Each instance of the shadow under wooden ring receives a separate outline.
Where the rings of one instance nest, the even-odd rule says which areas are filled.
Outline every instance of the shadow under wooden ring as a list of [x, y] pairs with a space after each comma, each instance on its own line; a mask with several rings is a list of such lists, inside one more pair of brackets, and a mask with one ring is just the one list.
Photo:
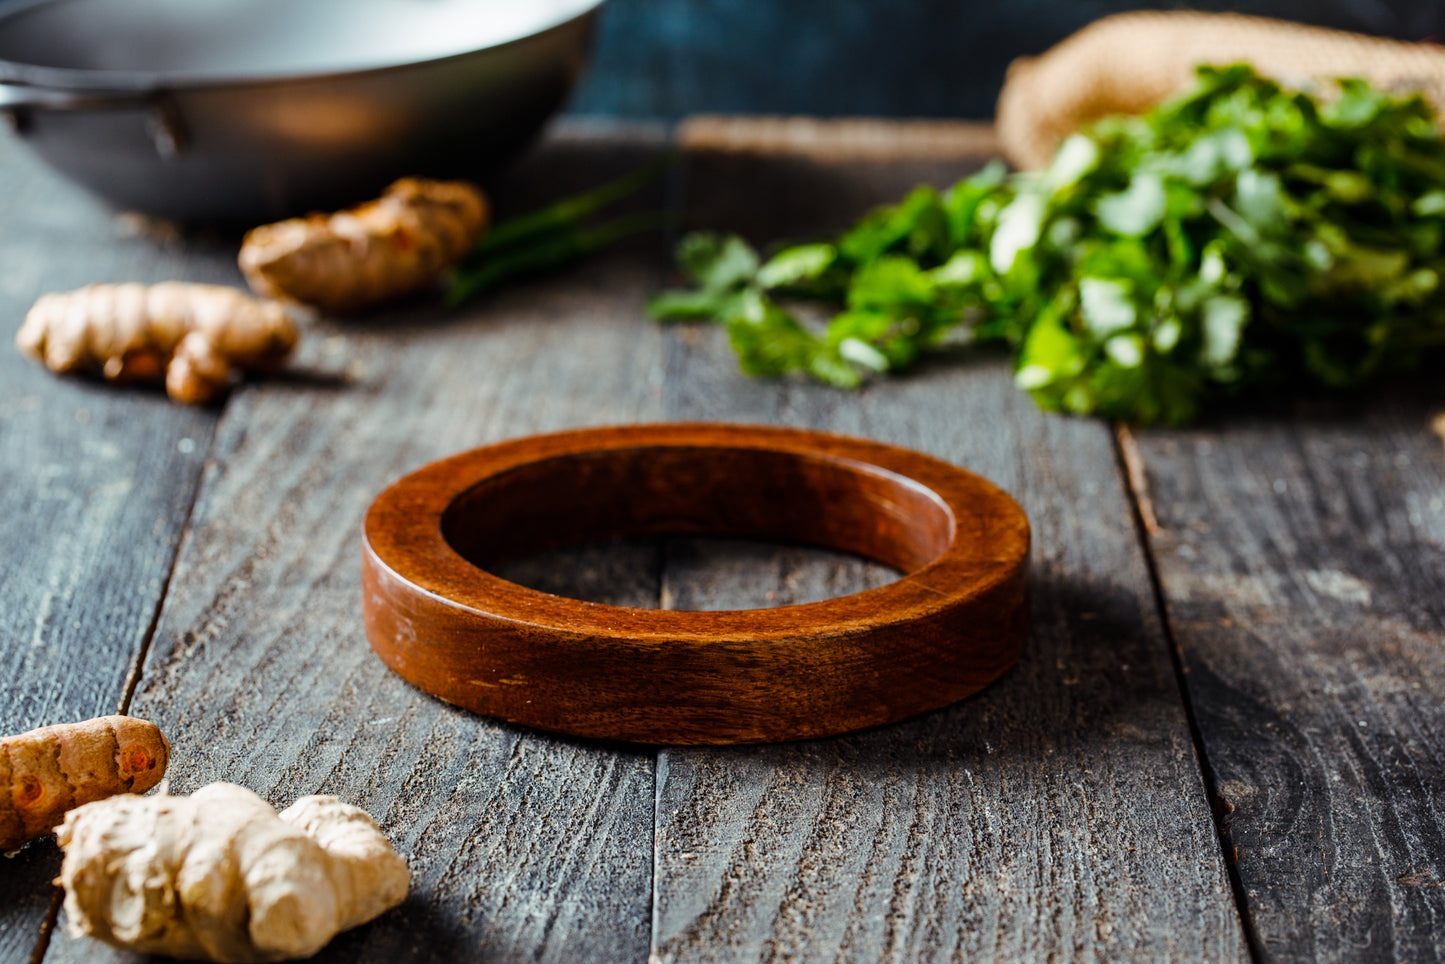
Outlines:
[[[363, 608], [367, 637], [382, 660], [405, 680], [450, 703], [508, 721], [577, 736], [658, 744], [723, 744], [785, 741], [838, 734], [898, 720], [957, 701], [987, 685], [1017, 661], [1027, 635], [1029, 525], [1019, 504], [992, 483], [929, 455], [880, 443], [799, 429], [685, 422], [578, 430], [501, 442], [428, 465], [388, 487], [369, 508], [364, 525]], [[575, 543], [651, 534], [730, 536], [809, 544], [878, 560], [906, 573], [892, 584], [821, 602], [763, 610], [693, 612], [632, 609], [558, 597], [509, 582], [486, 571], [497, 562]]]

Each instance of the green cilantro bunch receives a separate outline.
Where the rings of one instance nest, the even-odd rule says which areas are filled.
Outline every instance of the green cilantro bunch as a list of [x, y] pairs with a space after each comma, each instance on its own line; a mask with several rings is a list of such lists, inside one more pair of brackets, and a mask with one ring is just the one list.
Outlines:
[[[836, 241], [785, 248], [766, 260], [740, 238], [693, 233], [682, 241], [678, 259], [697, 287], [661, 294], [649, 308], [664, 320], [709, 319], [725, 326], [744, 371], [757, 376], [801, 372], [839, 387], [856, 387], [871, 375], [906, 368], [922, 353], [958, 339], [1008, 343], [1017, 353], [1016, 381], [1045, 408], [1144, 423], [1189, 421], [1215, 393], [1310, 382], [1341, 388], [1418, 366], [1426, 352], [1444, 345], [1445, 144], [1423, 99], [1385, 95], [1359, 80], [1341, 80], [1328, 99], [1283, 89], [1244, 66], [1199, 69], [1196, 88], [1142, 117], [1109, 118], [1066, 140], [1048, 169], [1011, 175], [996, 163], [942, 192], [920, 186], [899, 204], [874, 211]], [[810, 304], [832, 317], [827, 323], [811, 322]]]

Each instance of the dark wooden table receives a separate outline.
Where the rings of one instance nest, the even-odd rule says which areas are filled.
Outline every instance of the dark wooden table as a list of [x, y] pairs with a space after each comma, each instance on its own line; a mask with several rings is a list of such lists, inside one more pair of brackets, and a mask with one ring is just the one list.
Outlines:
[[[402, 908], [333, 942], [322, 960], [371, 961], [1445, 960], [1445, 452], [1429, 421], [1445, 399], [1415, 390], [1238, 414], [1187, 431], [1137, 431], [1041, 413], [1012, 384], [1006, 358], [959, 353], [856, 393], [741, 377], [720, 331], [650, 324], [642, 303], [670, 277], [664, 244], [651, 238], [555, 277], [512, 288], [451, 316], [422, 301], [355, 322], [315, 324], [291, 373], [242, 386], [217, 410], [175, 408], [160, 395], [53, 377], [0, 347], [0, 732], [123, 710], [158, 721], [173, 742], [172, 790], [228, 779], [282, 805], [301, 793], [332, 792], [374, 813], [413, 869], [413, 894]], [[434, 458], [493, 440], [578, 425], [707, 418], [816, 427], [916, 447], [987, 475], [1019, 498], [1035, 525], [1033, 634], [1022, 663], [980, 696], [909, 722], [839, 739], [763, 747], [658, 750], [558, 738], [474, 717], [426, 697], [387, 672], [368, 650], [359, 619], [359, 522], [368, 501], [390, 480]], [[739, 229], [762, 241], [831, 229], [922, 180], [947, 184], [993, 153], [987, 129], [953, 125], [695, 120], [679, 128], [568, 126], [555, 133], [497, 196], [511, 210], [629, 168], [675, 140], [688, 161], [647, 203], [682, 206], [690, 224]], [[238, 282], [232, 238], [172, 234], [116, 215], [53, 178], [7, 139], [0, 148], [0, 308], [11, 333], [37, 294], [99, 280]], [[675, 539], [590, 549], [518, 565], [511, 575], [543, 588], [646, 607], [747, 608], [841, 595], [890, 578], [879, 566], [796, 548]], [[60, 855], [49, 839], [10, 857], [0, 875], [0, 960], [109, 960], [118, 956], [67, 936], [52, 886]]]

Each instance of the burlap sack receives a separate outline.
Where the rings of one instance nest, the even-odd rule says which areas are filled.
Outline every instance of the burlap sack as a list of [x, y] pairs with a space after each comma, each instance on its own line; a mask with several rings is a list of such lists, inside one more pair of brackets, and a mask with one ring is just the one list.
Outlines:
[[1004, 154], [1019, 168], [1045, 166], [1064, 137], [1091, 121], [1110, 114], [1141, 113], [1190, 83], [1196, 65], [1246, 62], [1284, 84], [1298, 84], [1307, 80], [1358, 76], [1390, 91], [1420, 90], [1439, 112], [1445, 105], [1445, 46], [1403, 42], [1243, 15], [1190, 12], [1138, 12], [1109, 16], [1089, 25], [1038, 57], [1016, 59], [1010, 66], [997, 108], [997, 128]]

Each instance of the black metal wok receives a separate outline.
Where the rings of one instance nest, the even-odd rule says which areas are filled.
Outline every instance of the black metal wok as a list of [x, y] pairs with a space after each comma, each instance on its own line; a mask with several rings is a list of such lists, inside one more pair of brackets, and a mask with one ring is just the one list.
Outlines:
[[583, 68], [599, 0], [45, 0], [0, 15], [0, 105], [18, 133], [49, 164], [119, 206], [182, 220], [258, 222], [310, 209], [348, 204], [373, 194], [393, 177], [409, 174], [479, 178], [526, 143], [568, 94]]

